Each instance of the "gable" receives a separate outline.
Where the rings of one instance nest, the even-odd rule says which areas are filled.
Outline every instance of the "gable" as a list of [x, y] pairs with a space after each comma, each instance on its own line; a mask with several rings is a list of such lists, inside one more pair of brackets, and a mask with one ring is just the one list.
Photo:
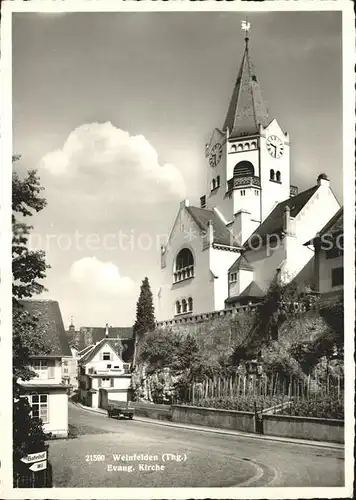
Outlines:
[[101, 341], [95, 345], [92, 349], [81, 357], [79, 361], [82, 365], [84, 365], [90, 362], [94, 362], [103, 361], [103, 352], [110, 352], [112, 359], [122, 363], [124, 362], [122, 358], [118, 352], [122, 353], [123, 347], [121, 340], [119, 339], [106, 338]]

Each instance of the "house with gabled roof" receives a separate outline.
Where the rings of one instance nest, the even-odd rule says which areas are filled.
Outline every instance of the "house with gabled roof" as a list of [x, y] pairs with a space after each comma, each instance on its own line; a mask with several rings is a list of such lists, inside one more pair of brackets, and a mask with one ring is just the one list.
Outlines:
[[330, 218], [323, 228], [309, 240], [304, 243], [308, 247], [312, 246], [315, 252], [314, 265], [314, 278], [313, 283], [316, 292], [320, 293], [323, 298], [342, 295], [344, 286], [344, 263], [343, 258], [344, 250], [343, 227], [343, 207], [341, 207], [334, 216]]
[[38, 352], [30, 357], [31, 361], [29, 368], [36, 373], [36, 377], [27, 381], [19, 380], [22, 396], [27, 398], [32, 409], [32, 416], [41, 418], [45, 432], [58, 437], [66, 437], [68, 433], [68, 395], [70, 387], [63, 376], [62, 367], [63, 361], [71, 359], [71, 353], [58, 302], [53, 300], [19, 300], [19, 304], [36, 320], [38, 329], [42, 333], [46, 351]]
[[111, 336], [111, 330], [107, 325], [105, 329], [106, 333], [105, 337], [94, 344], [86, 348], [78, 353], [79, 359], [78, 363], [79, 391], [79, 399], [84, 405], [96, 408], [101, 407], [102, 401], [102, 391], [105, 390], [110, 400], [128, 401], [132, 399], [131, 388], [131, 380], [130, 363], [124, 361], [126, 358], [125, 351], [127, 350], [123, 339]]

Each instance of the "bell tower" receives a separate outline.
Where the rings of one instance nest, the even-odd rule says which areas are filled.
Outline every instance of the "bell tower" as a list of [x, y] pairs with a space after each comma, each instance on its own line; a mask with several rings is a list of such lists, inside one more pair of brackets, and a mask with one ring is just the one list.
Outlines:
[[215, 129], [206, 148], [207, 168], [206, 196], [201, 198], [207, 208], [217, 209], [230, 226], [242, 244], [265, 218], [278, 202], [289, 198], [290, 182], [289, 135], [284, 133], [276, 120], [270, 116], [263, 100], [259, 80], [250, 56], [249, 38], [250, 22], [242, 21], [242, 28], [245, 33], [244, 42], [244, 52], [222, 129]]

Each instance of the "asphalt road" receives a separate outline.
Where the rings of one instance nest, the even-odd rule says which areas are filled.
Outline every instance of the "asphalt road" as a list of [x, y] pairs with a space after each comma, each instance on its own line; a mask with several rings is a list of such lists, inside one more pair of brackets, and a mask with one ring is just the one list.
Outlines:
[[344, 453], [342, 449], [320, 447], [261, 439], [171, 427], [164, 424], [138, 420], [116, 420], [69, 404], [69, 422], [79, 431], [76, 438], [50, 442], [49, 457], [54, 471], [54, 486], [59, 487], [185, 487], [278, 486], [322, 486], [327, 487], [344, 485]]

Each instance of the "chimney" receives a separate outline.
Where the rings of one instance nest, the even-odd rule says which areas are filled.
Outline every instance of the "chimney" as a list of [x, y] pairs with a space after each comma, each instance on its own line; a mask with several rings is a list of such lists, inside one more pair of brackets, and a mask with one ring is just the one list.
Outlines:
[[211, 244], [213, 243], [214, 239], [214, 231], [213, 224], [211, 220], [209, 220], [208, 223], [208, 228], [207, 235], [208, 243]]
[[109, 336], [109, 328], [108, 323], [106, 323], [105, 330], [105, 337], [108, 338]]
[[180, 208], [189, 207], [189, 200], [187, 199], [183, 200], [180, 203]]
[[329, 186], [330, 182], [326, 174], [324, 173], [320, 173], [317, 179], [317, 185], [320, 186]]
[[290, 234], [290, 209], [288, 205], [286, 205], [284, 210], [283, 223], [283, 230], [286, 235]]

